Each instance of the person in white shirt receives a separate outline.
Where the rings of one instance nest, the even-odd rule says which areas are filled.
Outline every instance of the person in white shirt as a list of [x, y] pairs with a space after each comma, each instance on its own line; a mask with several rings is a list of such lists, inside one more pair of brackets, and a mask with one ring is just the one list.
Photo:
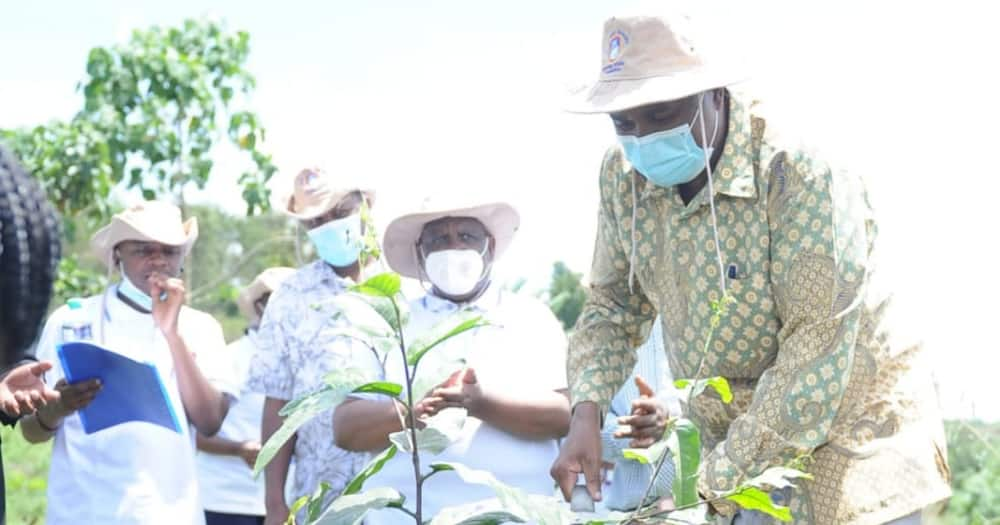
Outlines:
[[199, 484], [205, 512], [206, 525], [263, 525], [265, 515], [265, 487], [263, 478], [254, 480], [252, 470], [261, 447], [261, 420], [264, 403], [264, 395], [250, 391], [246, 383], [251, 360], [258, 347], [258, 326], [271, 294], [287, 278], [295, 271], [291, 268], [273, 267], [262, 272], [240, 293], [237, 302], [240, 311], [249, 322], [244, 336], [227, 346], [228, 360], [218, 360], [218, 365], [225, 367], [233, 374], [240, 389], [240, 399], [232, 404], [218, 434], [211, 437], [200, 434], [196, 435]]
[[[637, 508], [653, 474], [653, 465], [625, 459], [622, 452], [627, 448], [648, 448], [660, 440], [670, 417], [678, 417], [681, 413], [680, 401], [665, 354], [662, 327], [657, 318], [647, 342], [637, 349], [637, 360], [632, 374], [613, 398], [601, 432], [602, 444], [602, 458], [607, 469], [602, 500], [597, 504], [611, 510], [629, 511]], [[674, 461], [667, 457], [657, 476], [645, 505], [661, 497], [669, 500], [675, 474]]]
[[[48, 482], [46, 523], [50, 525], [77, 524], [109, 525], [203, 523], [203, 515], [198, 495], [194, 453], [194, 430], [210, 436], [217, 432], [225, 416], [234, 390], [228, 377], [205, 377], [196, 361], [214, 359], [223, 354], [225, 344], [220, 324], [209, 315], [183, 305], [186, 296], [181, 265], [197, 237], [197, 220], [182, 221], [179, 208], [164, 202], [143, 202], [114, 216], [109, 225], [98, 231], [90, 241], [96, 255], [112, 271], [119, 268], [122, 278], [99, 295], [83, 299], [75, 312], [64, 306], [49, 316], [36, 349], [39, 359], [55, 363], [46, 380], [60, 392], [60, 400], [42, 407], [34, 414], [22, 420], [22, 433], [29, 442], [40, 443], [55, 437]], [[102, 394], [98, 379], [67, 384], [55, 348], [62, 339], [63, 325], [71, 316], [76, 322], [85, 317], [94, 340], [109, 350], [155, 367], [174, 415], [185, 414], [186, 421], [175, 430], [144, 422], [124, 422], [87, 435], [78, 411]]]
[[[422, 452], [421, 467], [425, 474], [433, 461], [457, 461], [471, 468], [489, 470], [502, 482], [534, 494], [552, 496], [554, 487], [547, 468], [558, 453], [557, 440], [567, 432], [569, 417], [565, 370], [565, 336], [557, 319], [544, 304], [533, 298], [503, 290], [491, 280], [493, 263], [505, 253], [519, 225], [519, 214], [505, 202], [475, 206], [451, 207], [396, 218], [385, 232], [384, 251], [389, 266], [401, 275], [430, 282], [430, 292], [410, 304], [410, 320], [404, 335], [410, 341], [463, 308], [483, 314], [492, 324], [456, 336], [425, 355], [417, 371], [413, 394], [423, 397], [414, 409], [421, 419], [455, 408], [468, 413], [457, 440], [440, 454], [432, 456]], [[359, 396], [338, 405], [333, 417], [337, 445], [350, 450], [376, 452], [388, 446], [388, 434], [402, 429], [397, 410], [406, 410], [398, 400]], [[456, 474], [446, 472], [431, 477], [423, 484], [422, 519], [430, 519], [444, 507], [490, 499], [495, 495], [489, 487], [464, 483]], [[405, 495], [405, 506], [412, 511], [416, 502], [413, 466], [409, 454], [397, 453], [365, 487], [393, 487]], [[403, 360], [398, 352], [388, 352], [382, 376], [387, 380], [405, 385]], [[365, 521], [372, 524], [408, 523], [413, 517], [392, 508], [368, 514]]]
[[[284, 419], [278, 413], [288, 402], [316, 391], [326, 384], [324, 379], [331, 371], [351, 366], [360, 355], [371, 354], [371, 348], [338, 332], [339, 323], [330, 311], [322, 306], [360, 280], [363, 268], [362, 253], [365, 231], [361, 215], [362, 205], [373, 205], [374, 193], [330, 173], [317, 169], [304, 169], [289, 184], [290, 191], [277, 197], [275, 206], [306, 229], [320, 259], [298, 269], [279, 286], [270, 299], [258, 333], [258, 350], [251, 363], [249, 384], [251, 389], [265, 395], [261, 440], [264, 444], [280, 427]], [[330, 485], [327, 502], [337, 496], [364, 463], [364, 455], [343, 450], [334, 445], [331, 410], [315, 417], [299, 427], [293, 437], [281, 447], [264, 470], [266, 493], [266, 525], [284, 524], [290, 512], [285, 491], [291, 462], [295, 461], [292, 500], [313, 494], [323, 481]]]

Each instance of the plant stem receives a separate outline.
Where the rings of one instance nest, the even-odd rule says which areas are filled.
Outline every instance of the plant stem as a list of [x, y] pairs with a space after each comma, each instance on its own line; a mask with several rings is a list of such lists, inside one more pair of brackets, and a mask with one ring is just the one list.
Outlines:
[[397, 507], [391, 507], [389, 508], [394, 508], [403, 512], [409, 515], [415, 519], [419, 520], [419, 519], [416, 514], [408, 509], [401, 505]]
[[[692, 407], [693, 395], [695, 389], [693, 385], [699, 380], [704, 366], [710, 343], [719, 324], [723, 313], [724, 313], [730, 299], [724, 288], [723, 296], [719, 301], [718, 308], [713, 314], [710, 321], [710, 325], [702, 351], [700, 361], [688, 393], [687, 406], [689, 412], [693, 411]], [[629, 519], [636, 519], [641, 510], [644, 503], [649, 496], [655, 483], [655, 481], [668, 455], [665, 451], [658, 459], [654, 468], [653, 473], [639, 502], [639, 506], [635, 509]], [[668, 435], [671, 429], [668, 428], [664, 435]], [[677, 509], [690, 507], [690, 504], [686, 507], [681, 507]], [[682, 476], [686, 474], [684, 472], [680, 472]]]
[[417, 436], [417, 426], [412, 389], [413, 379], [407, 362], [406, 349], [402, 327], [401, 315], [395, 297], [388, 298], [393, 306], [396, 322], [396, 331], [399, 338], [399, 343], [406, 382], [408, 419], [411, 442], [411, 452], [416, 490], [416, 512], [411, 514], [415, 520], [417, 525], [422, 525], [422, 484]]
[[[646, 500], [649, 496], [662, 467], [669, 455], [668, 451], [665, 450], [661, 456], [658, 459], [655, 465], [649, 482], [637, 507], [633, 512], [631, 519], [634, 519], [641, 509]], [[661, 439], [668, 435], [673, 431], [673, 425], [669, 425], [666, 429]]]

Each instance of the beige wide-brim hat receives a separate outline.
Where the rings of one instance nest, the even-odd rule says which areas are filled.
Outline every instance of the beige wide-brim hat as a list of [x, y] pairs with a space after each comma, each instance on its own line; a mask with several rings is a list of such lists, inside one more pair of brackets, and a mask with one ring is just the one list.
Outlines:
[[709, 40], [708, 32], [699, 27], [685, 13], [674, 13], [669, 15], [610, 18], [605, 22], [602, 39], [601, 67], [598, 80], [587, 88], [578, 91], [566, 105], [566, 110], [575, 113], [611, 113], [655, 103], [677, 100], [716, 88], [731, 86], [747, 79], [749, 74], [733, 59], [722, 59], [720, 44]]
[[159, 201], [143, 201], [113, 216], [110, 223], [96, 232], [90, 240], [91, 248], [96, 257], [111, 269], [114, 265], [113, 249], [121, 242], [128, 241], [156, 242], [165, 245], [182, 247], [184, 256], [187, 256], [198, 236], [198, 226], [197, 219], [193, 217], [183, 222], [180, 209], [172, 204]]
[[478, 219], [495, 240], [494, 260], [498, 260], [508, 249], [520, 225], [520, 216], [514, 207], [506, 203], [496, 202], [469, 206], [468, 201], [459, 205], [433, 202], [428, 198], [423, 207], [423, 211], [401, 216], [393, 220], [386, 229], [383, 242], [383, 252], [390, 268], [403, 276], [418, 279], [422, 278], [417, 251], [417, 243], [426, 224], [445, 217], [466, 217]]
[[278, 186], [274, 192], [273, 206], [288, 216], [300, 220], [306, 220], [318, 217], [332, 209], [346, 196], [356, 191], [361, 192], [367, 199], [370, 205], [374, 205], [375, 194], [373, 190], [367, 189], [356, 182], [346, 178], [338, 178], [319, 168], [307, 168], [300, 171], [292, 180]]
[[260, 321], [255, 308], [254, 304], [259, 298], [265, 294], [274, 292], [280, 285], [283, 281], [295, 273], [295, 269], [287, 267], [273, 267], [265, 270], [255, 277], [253, 281], [246, 287], [242, 290], [237, 299], [237, 304], [240, 311], [245, 318], [254, 325]]

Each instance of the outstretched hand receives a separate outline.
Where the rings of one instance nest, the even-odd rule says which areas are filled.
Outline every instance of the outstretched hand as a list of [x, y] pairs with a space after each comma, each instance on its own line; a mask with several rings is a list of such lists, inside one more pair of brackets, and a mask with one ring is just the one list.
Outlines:
[[617, 438], [631, 438], [629, 446], [635, 448], [647, 448], [661, 439], [665, 431], [670, 415], [664, 403], [655, 397], [655, 392], [640, 376], [636, 376], [635, 382], [639, 390], [640, 397], [632, 401], [632, 411], [630, 415], [617, 418], [617, 422], [621, 426], [613, 435]]
[[32, 413], [52, 402], [58, 401], [60, 396], [58, 392], [47, 387], [42, 379], [42, 375], [53, 367], [52, 362], [44, 361], [36, 363], [27, 363], [14, 368], [0, 380], [0, 409], [10, 416], [15, 417]]

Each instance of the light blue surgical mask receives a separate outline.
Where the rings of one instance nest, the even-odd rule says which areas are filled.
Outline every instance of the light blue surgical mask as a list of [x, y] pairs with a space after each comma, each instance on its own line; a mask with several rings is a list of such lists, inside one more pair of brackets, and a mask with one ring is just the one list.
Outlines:
[[137, 305], [146, 310], [152, 312], [153, 304], [152, 298], [132, 283], [128, 277], [124, 270], [123, 264], [119, 262], [119, 268], [122, 278], [118, 287], [118, 292], [130, 300]]
[[[637, 171], [657, 186], [668, 187], [687, 183], [694, 179], [706, 166], [706, 157], [711, 156], [712, 148], [704, 150], [696, 144], [691, 128], [701, 112], [701, 103], [699, 99], [699, 108], [691, 124], [683, 124], [677, 127], [639, 137], [618, 135], [619, 140], [623, 147], [627, 159]], [[718, 127], [717, 117], [710, 143], [714, 143]]]
[[359, 212], [344, 218], [334, 220], [307, 231], [308, 235], [315, 247], [320, 258], [335, 267], [344, 267], [349, 266], [358, 260], [363, 244], [361, 232], [361, 218]]

